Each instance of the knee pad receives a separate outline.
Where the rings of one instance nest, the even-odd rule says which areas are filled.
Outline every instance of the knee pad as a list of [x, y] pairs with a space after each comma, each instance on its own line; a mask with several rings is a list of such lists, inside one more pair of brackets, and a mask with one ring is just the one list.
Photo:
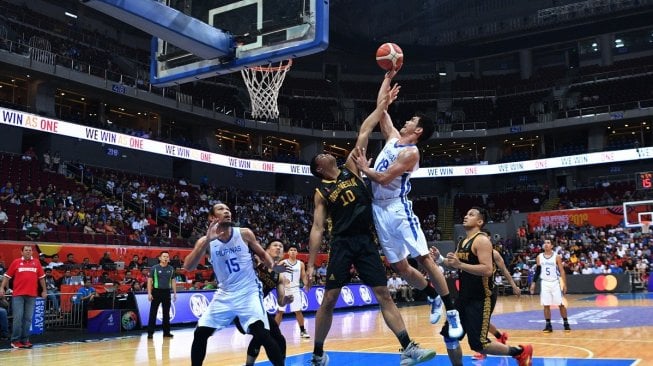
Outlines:
[[459, 342], [459, 340], [445, 337], [444, 339], [446, 347], [449, 350], [454, 350], [459, 348], [460, 347]]
[[213, 328], [200, 326], [195, 329], [194, 333], [194, 337], [199, 339], [200, 338], [208, 339], [213, 333], [216, 330]]
[[257, 358], [260, 352], [260, 346], [255, 346], [257, 347], [252, 347], [252, 349], [248, 349], [248, 350], [247, 354], [255, 359]]

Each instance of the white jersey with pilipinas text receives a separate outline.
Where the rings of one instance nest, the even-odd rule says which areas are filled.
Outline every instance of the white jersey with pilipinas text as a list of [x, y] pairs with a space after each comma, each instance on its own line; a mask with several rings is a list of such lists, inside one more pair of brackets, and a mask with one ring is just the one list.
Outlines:
[[541, 268], [540, 280], [551, 282], [559, 280], [560, 276], [557, 263], [557, 254], [553, 253], [547, 258], [543, 252], [538, 255]]
[[219, 239], [215, 239], [209, 243], [209, 248], [213, 269], [218, 282], [218, 289], [226, 292], [255, 291], [259, 291], [261, 286], [254, 268], [252, 255], [246, 242], [242, 239], [240, 228], [234, 227], [232, 230], [232, 236], [228, 241], [223, 242]]
[[289, 282], [286, 284], [286, 288], [291, 289], [296, 289], [300, 287], [301, 273], [301, 264], [299, 260], [298, 260], [293, 264], [288, 260], [285, 261], [290, 268], [290, 272], [286, 272], [282, 274]]
[[[416, 171], [419, 167], [419, 163], [416, 163], [411, 170], [406, 172], [392, 180], [389, 184], [383, 185], [373, 182], [371, 183], [374, 200], [384, 200], [401, 197], [406, 197], [410, 191], [411, 187], [409, 179], [412, 172]], [[377, 157], [374, 168], [378, 172], [384, 172], [395, 161], [402, 150], [409, 149], [416, 149], [416, 145], [412, 144], [403, 145], [398, 143], [398, 138], [392, 138], [387, 142], [382, 150]]]

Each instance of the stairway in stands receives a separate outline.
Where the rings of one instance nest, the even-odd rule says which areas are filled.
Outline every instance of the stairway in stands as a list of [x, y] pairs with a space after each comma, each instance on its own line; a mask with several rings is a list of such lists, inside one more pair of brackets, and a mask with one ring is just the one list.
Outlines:
[[453, 201], [445, 199], [440, 199], [441, 204], [439, 205], [438, 214], [438, 226], [441, 230], [441, 240], [453, 240], [454, 230], [453, 226], [454, 224], [454, 212]]

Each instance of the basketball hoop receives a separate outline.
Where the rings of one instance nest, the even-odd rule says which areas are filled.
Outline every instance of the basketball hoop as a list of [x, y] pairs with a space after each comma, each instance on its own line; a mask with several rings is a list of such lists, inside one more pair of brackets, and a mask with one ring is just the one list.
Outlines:
[[642, 234], [648, 234], [650, 233], [650, 229], [649, 226], [651, 222], [649, 221], [643, 221], [642, 220], [641, 225]]
[[272, 63], [267, 66], [262, 66], [250, 67], [240, 70], [248, 90], [251, 102], [252, 114], [253, 118], [277, 119], [279, 116], [279, 111], [277, 101], [280, 88], [283, 83], [286, 74], [292, 64], [292, 59], [281, 61], [275, 66]]

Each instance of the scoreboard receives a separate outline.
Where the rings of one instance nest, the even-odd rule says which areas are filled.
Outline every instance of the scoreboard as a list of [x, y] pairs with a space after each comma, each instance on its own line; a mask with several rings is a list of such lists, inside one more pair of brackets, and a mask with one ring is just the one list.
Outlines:
[[636, 189], [641, 190], [645, 190], [652, 189], [653, 187], [653, 172], [641, 172], [636, 174]]

